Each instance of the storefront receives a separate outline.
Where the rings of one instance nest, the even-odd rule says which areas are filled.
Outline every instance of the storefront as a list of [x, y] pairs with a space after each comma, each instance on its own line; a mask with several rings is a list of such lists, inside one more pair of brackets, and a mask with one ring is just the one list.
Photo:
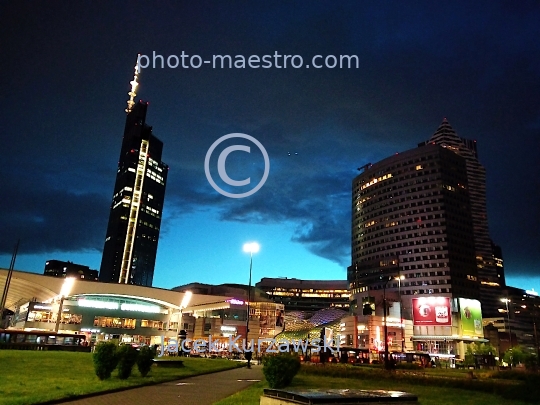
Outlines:
[[210, 336], [218, 349], [226, 351], [232, 341], [241, 348], [252, 340], [257, 349], [258, 339], [272, 339], [283, 331], [284, 317], [284, 305], [271, 302], [250, 302], [249, 307], [249, 332], [247, 342], [245, 338], [248, 324], [247, 320], [248, 302], [235, 298], [215, 303], [188, 307], [183, 312], [183, 323], [187, 334], [187, 338], [192, 340], [201, 339], [207, 341]]
[[119, 343], [146, 344], [146, 345], [161, 344], [162, 338], [166, 343], [171, 337], [176, 339], [178, 331], [179, 310], [154, 300], [141, 297], [135, 297], [99, 294], [83, 294], [64, 298], [61, 302], [42, 303], [38, 302], [31, 302], [22, 307], [25, 312], [18, 312], [18, 321], [16, 327], [23, 329], [50, 330], [56, 330], [59, 311], [61, 307], [61, 316], [58, 325], [59, 332], [80, 332], [86, 334], [88, 342], [97, 342], [107, 340], [113, 340]]
[[474, 343], [487, 343], [483, 336], [482, 317], [480, 301], [476, 300], [461, 298], [435, 297], [412, 298], [413, 310], [414, 334], [413, 336], [414, 350], [427, 353], [434, 357], [464, 359], [468, 344]]

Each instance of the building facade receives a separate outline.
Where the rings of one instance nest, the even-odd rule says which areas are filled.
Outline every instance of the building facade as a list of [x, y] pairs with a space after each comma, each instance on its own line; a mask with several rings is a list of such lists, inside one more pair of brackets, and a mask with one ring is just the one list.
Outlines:
[[[482, 326], [473, 336], [460, 332], [461, 322], [459, 299], [479, 300], [480, 295], [466, 160], [451, 149], [431, 143], [421, 147], [391, 156], [375, 164], [365, 166], [364, 171], [353, 180], [352, 209], [352, 264], [348, 269], [348, 280], [351, 291], [351, 304], [354, 313], [359, 314], [364, 307], [383, 296], [396, 295], [401, 308], [400, 318], [414, 321], [412, 340], [414, 347], [441, 347], [450, 341], [478, 341]], [[440, 311], [445, 310], [444, 325], [435, 319], [431, 322], [422, 322], [422, 316], [431, 317], [435, 311]], [[418, 303], [422, 300], [435, 299], [445, 301], [446, 305], [432, 305], [428, 302]], [[465, 349], [455, 347], [444, 350], [462, 354]]]
[[242, 300], [247, 301], [248, 299], [248, 295], [251, 294], [251, 301], [258, 301], [267, 302], [271, 301], [267, 294], [259, 288], [252, 286], [250, 290], [248, 285], [229, 283], [221, 284], [217, 285], [194, 282], [184, 285], [175, 287], [171, 290], [181, 292], [190, 291], [195, 294], [228, 296], [233, 296]]
[[76, 264], [70, 261], [48, 260], [45, 265], [44, 271], [44, 275], [55, 277], [60, 277], [64, 278], [69, 277], [74, 277], [82, 280], [97, 281], [98, 279], [98, 270], [92, 270], [87, 266]]
[[486, 173], [485, 169], [478, 159], [477, 143], [473, 140], [459, 137], [445, 118], [430, 140], [419, 145], [432, 144], [440, 145], [456, 153], [465, 159], [474, 236], [475, 258], [478, 271], [478, 280], [480, 284], [480, 300], [483, 304], [485, 316], [497, 316], [500, 305], [500, 298], [505, 285], [504, 273], [502, 269], [502, 261], [498, 261], [496, 256], [503, 256], [499, 248], [495, 247], [490, 239], [487, 214], [486, 191]]
[[118, 168], [101, 264], [99, 279], [104, 282], [131, 284], [146, 286], [152, 285], [162, 217], [168, 169], [167, 165], [161, 161], [163, 143], [152, 134], [152, 129], [146, 122], [148, 103], [140, 101], [134, 104], [127, 115]]
[[263, 278], [255, 285], [260, 289], [264, 291], [273, 301], [284, 305], [286, 311], [299, 311], [309, 313], [313, 313], [319, 310], [327, 308], [339, 308], [348, 311], [349, 305], [349, 294], [347, 280], [303, 280], [292, 278]]
[[500, 348], [500, 353], [511, 347], [516, 345], [520, 345], [532, 352], [540, 354], [540, 340], [538, 335], [539, 331], [540, 309], [540, 297], [536, 291], [532, 290], [525, 290], [518, 288], [507, 286], [503, 293], [503, 297], [501, 300], [502, 306], [497, 317], [485, 317], [483, 320], [484, 327], [491, 327], [497, 330], [499, 340], [493, 343], [496, 348]]

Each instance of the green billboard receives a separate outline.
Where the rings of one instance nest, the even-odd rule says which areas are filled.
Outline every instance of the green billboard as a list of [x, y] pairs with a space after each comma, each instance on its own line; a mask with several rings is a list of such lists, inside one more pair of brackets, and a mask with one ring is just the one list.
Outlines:
[[467, 299], [463, 298], [459, 298], [459, 302], [461, 318], [462, 332], [463, 335], [472, 336], [477, 336], [482, 337], [483, 333], [481, 305], [478, 300]]

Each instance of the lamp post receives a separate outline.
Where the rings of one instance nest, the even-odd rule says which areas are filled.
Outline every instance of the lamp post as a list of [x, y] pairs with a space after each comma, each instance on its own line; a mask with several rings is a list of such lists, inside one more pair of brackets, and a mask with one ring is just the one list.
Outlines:
[[[385, 342], [384, 365], [386, 370], [389, 370], [390, 368], [388, 353], [388, 338], [387, 315], [387, 308], [386, 291], [386, 287], [388, 283], [393, 277], [388, 277], [384, 283], [383, 286], [383, 294], [384, 324], [384, 336]], [[381, 277], [381, 281], [383, 279], [382, 275]]]
[[55, 332], [58, 332], [62, 316], [63, 308], [63, 304], [65, 297], [69, 295], [70, 293], [75, 280], [75, 278], [69, 277], [65, 279], [60, 292], [60, 300], [55, 327]]
[[[248, 341], [249, 331], [250, 307], [251, 297], [251, 291], [252, 273], [253, 253], [257, 253], [260, 247], [257, 242], [252, 242], [244, 244], [243, 249], [245, 253], [250, 253], [250, 261], [249, 278], [248, 291], [247, 310], [246, 333], [246, 345]], [[250, 363], [248, 360], [248, 367], [250, 367]]]
[[398, 280], [398, 283], [399, 298], [400, 310], [400, 325], [402, 333], [401, 336], [401, 352], [404, 353], [405, 351], [405, 328], [403, 319], [403, 315], [401, 289], [401, 280], [405, 279], [405, 275], [400, 275], [394, 279]]
[[505, 302], [506, 306], [507, 317], [508, 321], [508, 325], [509, 341], [510, 346], [509, 347], [511, 350], [512, 346], [512, 340], [510, 322], [510, 316], [508, 302], [511, 301], [507, 298], [502, 298], [501, 301], [504, 302]]
[[[180, 305], [177, 326], [177, 347], [178, 353], [183, 353], [184, 348], [181, 342], [180, 343], [181, 337], [181, 332], [183, 329], [181, 324], [183, 315], [183, 310], [188, 306], [190, 301], [192, 297], [192, 291], [185, 291], [183, 298]], [[182, 335], [182, 343], [184, 340], [186, 336]]]

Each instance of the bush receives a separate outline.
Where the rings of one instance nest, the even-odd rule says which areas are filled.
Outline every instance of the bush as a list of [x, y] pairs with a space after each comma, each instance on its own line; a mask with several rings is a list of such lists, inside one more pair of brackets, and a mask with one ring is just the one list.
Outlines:
[[133, 367], [137, 361], [138, 354], [137, 350], [130, 345], [122, 345], [117, 349], [118, 357], [118, 375], [120, 379], [127, 379], [131, 374]]
[[96, 374], [100, 380], [104, 380], [110, 378], [112, 372], [116, 367], [118, 363], [117, 347], [115, 343], [111, 342], [102, 342], [97, 344], [93, 355], [93, 361]]
[[420, 365], [415, 363], [398, 363], [395, 368], [398, 370], [421, 370], [424, 368]]
[[156, 353], [154, 349], [146, 346], [140, 348], [139, 354], [137, 358], [137, 366], [140, 373], [142, 377], [146, 377], [146, 376], [150, 371], [153, 364], [153, 360]]
[[300, 369], [301, 363], [298, 356], [292, 355], [288, 353], [281, 353], [277, 355], [265, 357], [263, 361], [263, 373], [271, 389], [272, 388], [283, 388], [289, 385], [292, 381], [294, 377]]

